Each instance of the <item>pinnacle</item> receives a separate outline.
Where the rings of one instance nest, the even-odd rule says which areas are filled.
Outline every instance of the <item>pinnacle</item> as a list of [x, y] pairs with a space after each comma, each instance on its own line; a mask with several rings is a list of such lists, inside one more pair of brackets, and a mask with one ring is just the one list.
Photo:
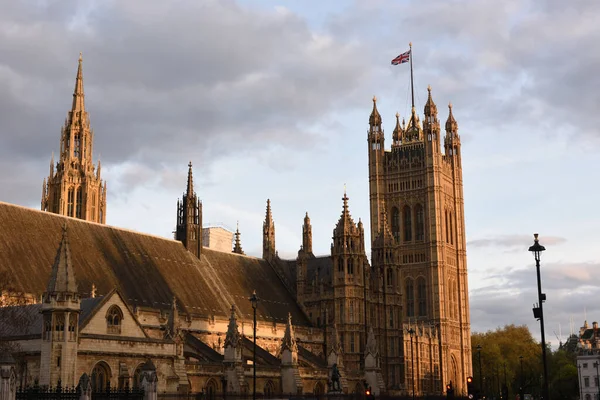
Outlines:
[[190, 161], [188, 165], [189, 168], [188, 173], [187, 183], [186, 196], [188, 197], [193, 196], [194, 192], [193, 185], [193, 177], [192, 166], [192, 162]]
[[76, 76], [76, 79], [73, 96], [72, 112], [85, 112], [84, 95], [83, 79], [82, 66], [82, 54], [80, 53], [78, 64], [78, 68]]
[[47, 289], [47, 293], [76, 293], [78, 291], [72, 264], [70, 248], [67, 231], [67, 225], [65, 223], [62, 229], [63, 230], [61, 242], [56, 255]]
[[382, 121], [381, 116], [378, 111], [376, 105], [377, 99], [375, 95], [373, 98], [373, 109], [369, 119], [369, 124], [372, 126], [377, 126], [381, 125]]

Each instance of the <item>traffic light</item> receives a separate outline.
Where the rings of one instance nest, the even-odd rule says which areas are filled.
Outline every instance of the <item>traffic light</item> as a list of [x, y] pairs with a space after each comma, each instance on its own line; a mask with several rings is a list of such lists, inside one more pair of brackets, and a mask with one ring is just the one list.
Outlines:
[[467, 388], [468, 398], [470, 399], [474, 399], [475, 397], [475, 390], [473, 382], [473, 377], [469, 376], [468, 378], [467, 376]]

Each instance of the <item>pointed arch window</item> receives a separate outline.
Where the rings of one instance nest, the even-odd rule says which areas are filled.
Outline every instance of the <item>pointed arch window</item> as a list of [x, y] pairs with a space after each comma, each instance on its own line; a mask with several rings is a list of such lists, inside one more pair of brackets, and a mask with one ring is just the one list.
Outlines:
[[339, 257], [338, 260], [338, 272], [344, 272], [344, 261], [342, 257]]
[[62, 341], [64, 337], [65, 318], [64, 314], [60, 313], [55, 315], [55, 320], [54, 339], [58, 341]]
[[392, 286], [393, 284], [393, 270], [390, 268], [389, 267], [386, 271], [386, 275], [387, 286]]
[[96, 215], [96, 194], [97, 193], [93, 192], [91, 198], [91, 203], [92, 201], [91, 208], [91, 213], [92, 221], [95, 221]]
[[454, 234], [453, 229], [452, 216], [452, 212], [450, 212], [448, 213], [449, 225], [449, 232], [450, 244], [453, 244]]
[[51, 340], [52, 322], [52, 316], [50, 315], [44, 315], [44, 324], [43, 339], [46, 340]]
[[79, 158], [80, 154], [80, 144], [81, 142], [79, 133], [76, 133], [74, 137], [74, 156], [75, 158]]
[[403, 214], [404, 236], [404, 241], [412, 241], [412, 227], [411, 212], [411, 208], [407, 205], [406, 205], [403, 210]]
[[413, 280], [409, 278], [409, 279], [406, 280], [406, 313], [407, 317], [414, 317], [414, 289]]
[[426, 290], [425, 279], [423, 278], [419, 278], [417, 282], [418, 305], [418, 315], [421, 316], [425, 316], [427, 315], [427, 311]]
[[52, 208], [54, 213], [60, 213], [59, 208], [60, 203], [60, 199], [59, 192], [56, 187], [52, 190], [54, 190], [53, 195], [53, 201]]
[[392, 233], [397, 242], [398, 241], [400, 240], [400, 213], [397, 207], [393, 207], [392, 210], [392, 214], [391, 223]]
[[92, 371], [91, 378], [91, 384], [93, 392], [100, 392], [105, 391], [109, 388], [110, 384], [110, 379], [111, 375], [110, 370], [107, 364], [103, 362], [98, 362], [95, 366]]
[[68, 336], [69, 341], [75, 341], [76, 339], [77, 325], [77, 314], [72, 312], [69, 317], [68, 333], [69, 337]]
[[74, 205], [74, 190], [75, 189], [71, 188], [68, 190], [67, 201], [67, 216], [73, 217]]
[[76, 204], [76, 215], [74, 215], [78, 218], [82, 218], [82, 189], [80, 186], [78, 189], [77, 187]]
[[449, 221], [448, 216], [448, 212], [449, 211], [445, 210], [445, 238], [447, 243], [449, 243], [449, 231], [448, 227]]
[[353, 259], [351, 258], [349, 258], [347, 262], [347, 266], [348, 274], [352, 275], [354, 272], [354, 266]]
[[353, 323], [354, 321], [354, 303], [351, 299], [349, 302], [349, 309], [348, 307], [349, 313], [349, 323]]
[[415, 239], [419, 241], [425, 240], [424, 239], [424, 210], [422, 205], [421, 204], [417, 204], [415, 208]]
[[114, 305], [109, 308], [106, 316], [107, 324], [107, 332], [110, 334], [121, 334], [121, 329], [123, 317], [123, 313], [119, 307]]

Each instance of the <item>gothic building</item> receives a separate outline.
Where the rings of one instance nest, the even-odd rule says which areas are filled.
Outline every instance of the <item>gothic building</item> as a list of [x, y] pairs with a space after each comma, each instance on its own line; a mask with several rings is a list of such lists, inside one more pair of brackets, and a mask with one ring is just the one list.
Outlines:
[[89, 116], [85, 108], [82, 65], [82, 58], [80, 54], [71, 110], [67, 113], [67, 117], [61, 130], [59, 159], [55, 166], [53, 154], [50, 164], [50, 170], [48, 178], [44, 180], [42, 188], [41, 210], [99, 223], [105, 223], [106, 215], [106, 182], [101, 180], [101, 168], [100, 161], [96, 168], [93, 163], [93, 147], [94, 133], [90, 126]]
[[[202, 204], [194, 190], [191, 161], [182, 199], [177, 201], [175, 241], [90, 222], [104, 222], [106, 187], [92, 163], [92, 134], [83, 102], [83, 87], [80, 57], [72, 109], [63, 128], [60, 161], [44, 186], [42, 209], [45, 213], [0, 202], [0, 274], [16, 277], [12, 290], [30, 299], [41, 298], [41, 303], [17, 306], [14, 310], [28, 322], [23, 329], [0, 322], [0, 343], [17, 343], [14, 353], [19, 362], [19, 378], [24, 385], [36, 381], [53, 386], [59, 381], [73, 385], [84, 372], [91, 375], [94, 387], [138, 385], [141, 371], [149, 366], [155, 369], [159, 391], [247, 394], [252, 388], [253, 311], [248, 298], [255, 289], [260, 299], [257, 310], [257, 392], [267, 395], [310, 393], [318, 394], [333, 390], [332, 379], [339, 371], [339, 391], [362, 393], [367, 383], [374, 394], [442, 394], [451, 380], [457, 393], [463, 393], [466, 376], [471, 374], [470, 335], [460, 141], [457, 123], [450, 108], [443, 140], [436, 107], [429, 92], [422, 124], [413, 106], [408, 125], [397, 117], [390, 151], [385, 149], [382, 122], [374, 97], [367, 134], [370, 198], [371, 264], [367, 256], [363, 222], [352, 218], [347, 193], [342, 194], [342, 212], [334, 227], [329, 255], [313, 254], [312, 225], [307, 212], [302, 225], [302, 243], [295, 260], [281, 260], [275, 247], [275, 222], [269, 199], [263, 224], [263, 258], [249, 257], [243, 253], [238, 226], [232, 250], [221, 252], [202, 245]], [[7, 321], [11, 307], [0, 307], [0, 321]]]

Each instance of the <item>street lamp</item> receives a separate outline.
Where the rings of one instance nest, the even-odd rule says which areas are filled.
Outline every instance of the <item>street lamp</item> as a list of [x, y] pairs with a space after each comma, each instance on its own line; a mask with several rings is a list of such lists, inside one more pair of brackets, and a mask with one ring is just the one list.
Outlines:
[[252, 295], [249, 299], [252, 305], [253, 311], [253, 400], [256, 400], [256, 333], [257, 325], [256, 316], [256, 312], [259, 300], [256, 294], [256, 291], [254, 290]]
[[413, 400], [415, 399], [415, 388], [414, 367], [414, 363], [413, 342], [413, 335], [415, 334], [415, 330], [412, 328], [408, 329], [407, 328], [407, 333], [411, 334], [410, 335], [411, 353], [411, 366], [412, 386], [412, 396]]
[[546, 299], [546, 295], [542, 292], [541, 287], [540, 258], [541, 252], [545, 251], [545, 247], [539, 244], [537, 232], [534, 235], [534, 244], [529, 247], [529, 251], [533, 253], [536, 263], [537, 282], [538, 292], [538, 306], [533, 308], [534, 317], [540, 320], [542, 354], [544, 371], [543, 396], [544, 400], [549, 400], [548, 379], [548, 375], [546, 355], [546, 349], [544, 325], [543, 312], [543, 303]]
[[482, 394], [483, 392], [483, 377], [482, 373], [481, 354], [482, 347], [479, 343], [476, 348], [478, 352], [479, 373], [479, 387]]

